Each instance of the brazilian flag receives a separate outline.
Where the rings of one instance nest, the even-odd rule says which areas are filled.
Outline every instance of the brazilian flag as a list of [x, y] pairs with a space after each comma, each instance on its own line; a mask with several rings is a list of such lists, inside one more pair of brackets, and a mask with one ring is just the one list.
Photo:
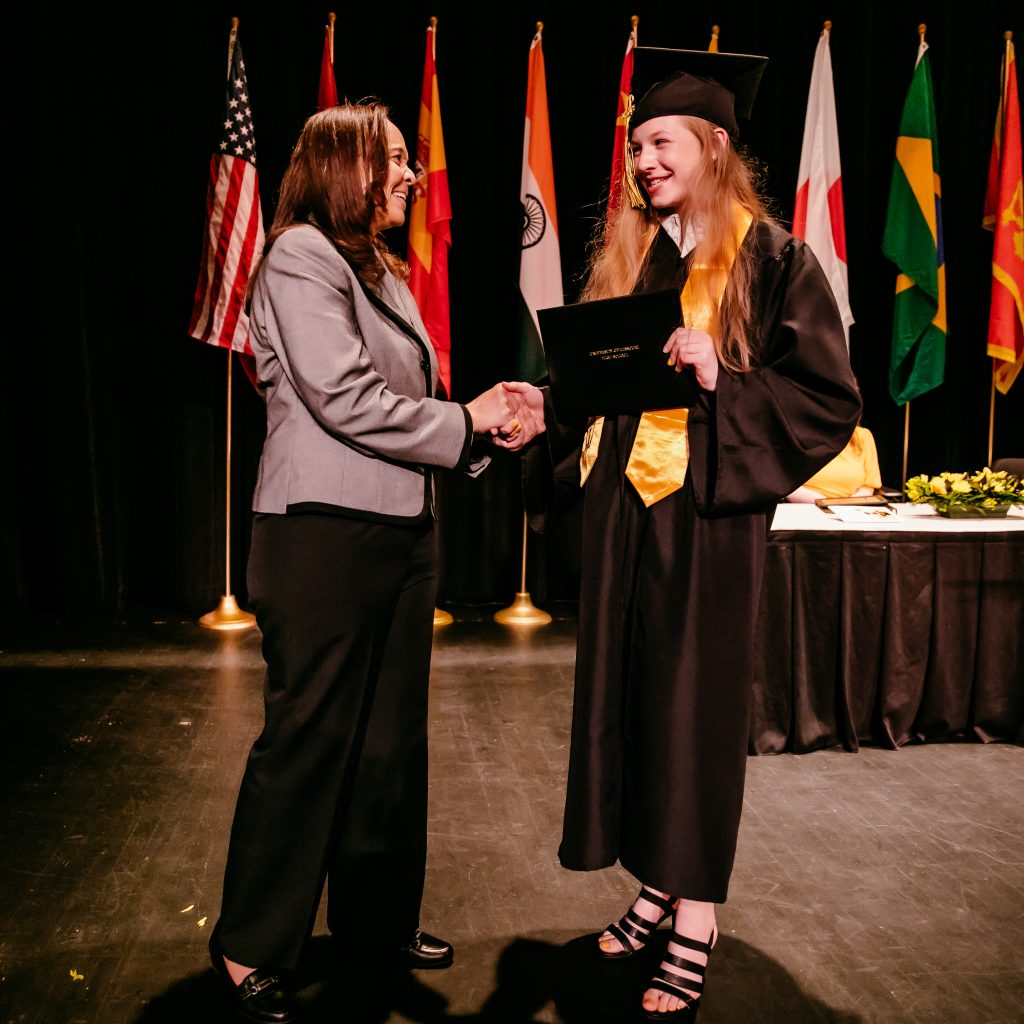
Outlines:
[[942, 383], [945, 363], [946, 311], [944, 254], [941, 220], [941, 193], [934, 100], [927, 48], [922, 39], [911, 85], [903, 108], [882, 247], [884, 254], [898, 266], [890, 374], [890, 394], [900, 406]]

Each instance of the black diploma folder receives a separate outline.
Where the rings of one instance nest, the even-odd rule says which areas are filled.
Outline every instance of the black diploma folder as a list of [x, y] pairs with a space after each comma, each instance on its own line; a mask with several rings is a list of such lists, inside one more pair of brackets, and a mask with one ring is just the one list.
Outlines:
[[585, 421], [589, 416], [636, 415], [649, 410], [689, 407], [694, 404], [699, 391], [692, 371], [676, 372], [662, 350], [672, 331], [682, 324], [679, 294], [675, 289], [664, 290], [539, 310], [538, 315], [555, 410], [562, 423]]

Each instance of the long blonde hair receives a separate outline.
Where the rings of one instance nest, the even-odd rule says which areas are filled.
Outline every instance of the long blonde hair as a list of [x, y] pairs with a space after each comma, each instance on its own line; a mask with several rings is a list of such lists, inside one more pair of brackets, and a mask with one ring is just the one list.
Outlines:
[[[732, 267], [711, 334], [720, 363], [733, 372], [749, 371], [758, 340], [752, 328], [751, 286], [754, 273], [754, 257], [749, 248], [742, 245], [736, 253], [734, 237], [735, 219], [734, 210], [737, 205], [751, 214], [754, 224], [770, 219], [756, 188], [754, 170], [730, 144], [721, 145], [711, 122], [692, 116], [679, 117], [700, 144], [702, 158], [690, 184], [685, 216], [704, 230], [694, 253], [693, 262], [713, 267], [727, 266], [732, 260]], [[649, 204], [645, 210], [632, 209], [625, 201], [600, 224], [594, 238], [586, 283], [580, 298], [584, 301], [628, 294], [634, 287], [662, 218]], [[703, 274], [697, 287], [711, 283]]]

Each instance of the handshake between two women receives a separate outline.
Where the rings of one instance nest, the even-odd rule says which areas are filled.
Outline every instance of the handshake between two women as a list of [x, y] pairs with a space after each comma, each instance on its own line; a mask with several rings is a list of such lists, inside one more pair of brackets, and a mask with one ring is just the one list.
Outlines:
[[500, 382], [468, 403], [466, 407], [471, 417], [474, 433], [489, 435], [494, 445], [513, 451], [520, 450], [534, 438], [545, 430], [543, 399], [541, 391], [531, 384], [524, 382]]

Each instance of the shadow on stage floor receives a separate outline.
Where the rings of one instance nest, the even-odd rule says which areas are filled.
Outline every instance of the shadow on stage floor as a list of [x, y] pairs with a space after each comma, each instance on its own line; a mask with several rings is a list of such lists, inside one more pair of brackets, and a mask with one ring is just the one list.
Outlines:
[[[191, 623], [161, 622], [69, 627], [36, 624], [0, 646], [0, 1024], [218, 1024], [235, 1020], [222, 984], [208, 967], [206, 941], [218, 915], [228, 832], [245, 755], [262, 725], [263, 663], [257, 634], [214, 636]], [[1018, 1024], [1024, 999], [1021, 851], [1024, 847], [1024, 748], [1003, 744], [927, 744], [894, 751], [869, 749], [751, 758], [730, 900], [717, 915], [722, 937], [713, 955], [701, 1024]], [[592, 872], [565, 871], [558, 863], [575, 660], [575, 622], [563, 617], [543, 629], [521, 634], [484, 621], [459, 621], [436, 634], [431, 677], [430, 828], [422, 926], [453, 941], [458, 953], [452, 970], [391, 975], [334, 955], [322, 905], [301, 967], [299, 998], [310, 1024], [433, 1024], [439, 1022], [594, 1024], [641, 1022], [640, 997], [669, 935], [663, 928], [653, 948], [628, 960], [608, 961], [596, 954], [594, 932], [619, 916], [635, 897], [638, 882], [618, 867]]]
[[[467, 1024], [526, 1024], [538, 1019], [537, 1014], [552, 1003], [564, 1024], [607, 1024], [645, 1020], [638, 1008], [641, 991], [664, 951], [668, 933], [664, 932], [652, 948], [628, 960], [605, 961], [595, 954], [596, 933], [571, 940], [561, 947], [544, 941], [517, 939], [507, 945], [498, 958], [493, 991], [475, 1014], [449, 1014], [447, 999], [431, 987], [429, 973], [390, 972], [366, 963], [334, 964], [331, 939], [323, 937], [311, 941], [297, 977], [304, 1020], [310, 1024], [344, 1021], [354, 1024], [382, 1024], [394, 1013], [415, 1024], [453, 1021]], [[700, 1016], [702, 1022], [786, 1020], [790, 1024], [859, 1024], [861, 1016], [834, 1010], [803, 992], [794, 978], [779, 964], [743, 941], [723, 937], [716, 951], [722, 961], [721, 969], [708, 971], [716, 998]], [[231, 1011], [218, 979], [211, 970], [180, 980], [152, 999], [133, 1024], [167, 1024], [187, 1021], [191, 1024], [222, 1022]]]

